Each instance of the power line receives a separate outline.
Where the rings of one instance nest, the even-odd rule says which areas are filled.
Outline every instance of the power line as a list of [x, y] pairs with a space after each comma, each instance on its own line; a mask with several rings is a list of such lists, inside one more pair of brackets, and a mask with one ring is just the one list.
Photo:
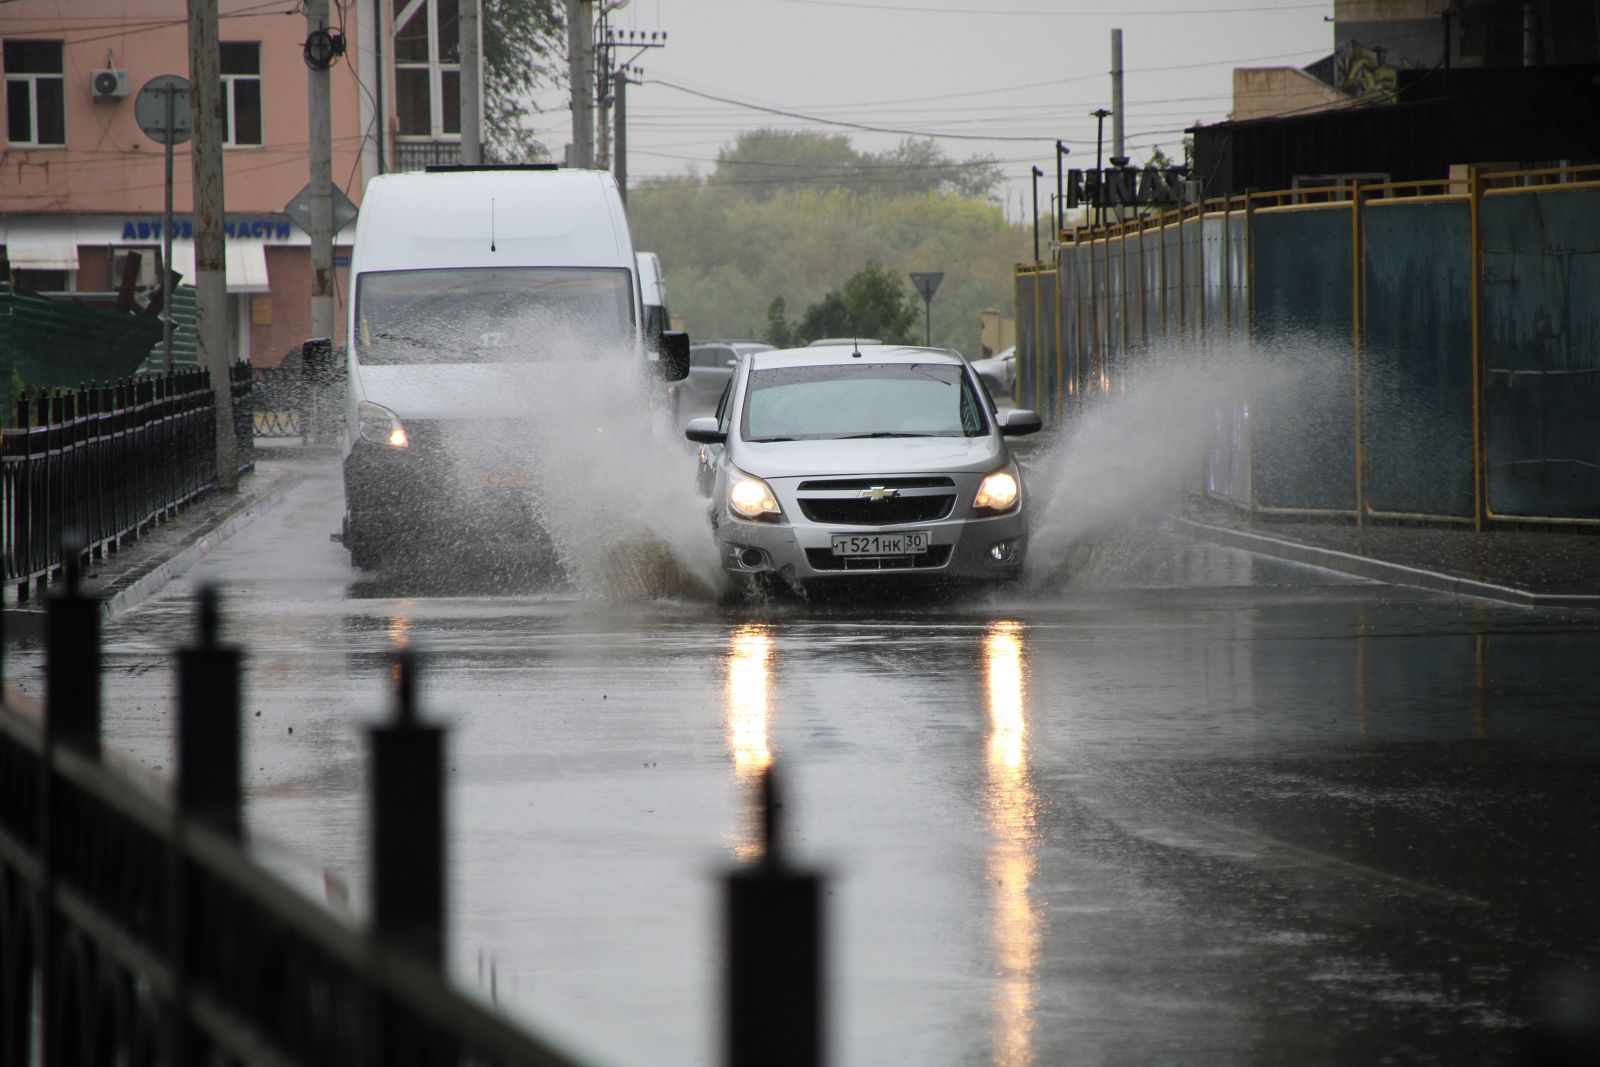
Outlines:
[[1243, 7], [1125, 10], [1070, 11], [1027, 9], [989, 9], [938, 7], [865, 3], [858, 0], [778, 0], [782, 3], [845, 8], [892, 13], [910, 13], [1063, 18], [1171, 16], [1207, 16], [1219, 14], [1267, 14], [1285, 11], [1329, 8], [1328, 2]]

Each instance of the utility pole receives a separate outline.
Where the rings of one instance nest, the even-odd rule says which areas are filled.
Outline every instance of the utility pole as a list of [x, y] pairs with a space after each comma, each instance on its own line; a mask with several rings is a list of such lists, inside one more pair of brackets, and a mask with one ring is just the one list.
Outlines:
[[[647, 49], [666, 47], [667, 33], [659, 31], [625, 31], [621, 36], [607, 26], [596, 46], [597, 57], [604, 68], [611, 71], [609, 83], [615, 104], [615, 158], [602, 165], [612, 168], [625, 204], [627, 191], [626, 87], [630, 82], [632, 75], [643, 75], [643, 68], [630, 66]], [[614, 68], [611, 67], [613, 52], [619, 48], [633, 48], [638, 49], [629, 60]], [[612, 10], [623, 5], [628, 0], [608, 0], [601, 11], [602, 19]], [[633, 80], [631, 84], [643, 84], [638, 80]]]
[[616, 148], [614, 172], [620, 196], [625, 208], [627, 200], [627, 132], [626, 89], [629, 82], [629, 68], [623, 67], [618, 69], [613, 80], [615, 100], [615, 144]]
[[330, 67], [335, 57], [328, 25], [329, 0], [305, 0], [307, 27], [309, 182], [311, 211], [310, 246], [311, 287], [310, 336], [330, 339], [334, 337], [332, 242], [332, 171]]
[[1059, 229], [1065, 229], [1065, 208], [1062, 159], [1070, 150], [1062, 141], [1057, 140], [1055, 144], [1056, 152], [1056, 200], [1060, 218], [1058, 231], [1055, 238], [1058, 243], [1060, 239]]
[[197, 302], [197, 337], [201, 364], [210, 372], [215, 408], [215, 488], [226, 493], [237, 491], [238, 467], [232, 404], [231, 362], [228, 344], [224, 232], [225, 215], [220, 54], [217, 0], [188, 0], [188, 24], [190, 71], [190, 97], [193, 114], [192, 180]]
[[592, 33], [593, 0], [567, 0], [569, 79], [572, 96], [571, 103], [573, 138], [567, 165], [581, 169], [590, 169], [594, 165], [592, 96], [594, 85], [589, 66], [593, 50]]
[[482, 163], [481, 50], [479, 0], [459, 0], [460, 53], [461, 65], [460, 98], [461, 163], [473, 165]]
[[[1126, 166], [1127, 160], [1125, 155], [1123, 105], [1123, 30], [1114, 27], [1111, 31], [1111, 66], [1112, 158], [1113, 165], [1119, 167]], [[1123, 216], [1122, 204], [1114, 205], [1114, 217], [1119, 223]]]
[[1032, 182], [1033, 249], [1033, 260], [1036, 265], [1041, 262], [1040, 258], [1038, 196], [1038, 179], [1043, 175], [1043, 171], [1035, 165], [1031, 168]]

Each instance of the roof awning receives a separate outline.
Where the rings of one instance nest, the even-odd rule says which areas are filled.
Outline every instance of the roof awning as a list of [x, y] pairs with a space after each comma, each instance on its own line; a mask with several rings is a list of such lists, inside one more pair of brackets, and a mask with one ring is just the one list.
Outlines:
[[[269, 292], [269, 284], [264, 245], [258, 241], [224, 239], [226, 291], [235, 294]], [[172, 242], [172, 267], [181, 274], [182, 284], [196, 284], [195, 252], [193, 239], [179, 239]]]
[[6, 230], [4, 241], [9, 261], [14, 269], [76, 271], [79, 267], [76, 234], [70, 224], [50, 226], [20, 226], [14, 223]]

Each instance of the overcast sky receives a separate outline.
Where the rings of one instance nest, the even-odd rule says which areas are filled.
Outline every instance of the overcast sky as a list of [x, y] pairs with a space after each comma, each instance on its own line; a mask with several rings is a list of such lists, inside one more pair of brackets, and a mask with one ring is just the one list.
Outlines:
[[[1008, 214], [1017, 219], [1034, 163], [1054, 177], [1053, 141], [1062, 138], [1072, 149], [1066, 166], [1094, 166], [1096, 122], [1089, 112], [1110, 105], [1110, 30], [1124, 30], [1125, 133], [1129, 154], [1138, 165], [1156, 144], [1180, 160], [1183, 126], [1224, 118], [1229, 108], [1234, 66], [1303, 66], [1333, 51], [1332, 0], [673, 0], [632, 0], [610, 16], [616, 30], [667, 31], [669, 44], [639, 57], [647, 84], [629, 89], [629, 170], [634, 177], [709, 171], [720, 148], [743, 130], [765, 127], [847, 133], [860, 149], [880, 150], [901, 141], [903, 134], [871, 132], [757, 111], [752, 104], [821, 119], [928, 134], [956, 159], [984, 153], [1000, 161], [1007, 180]], [[550, 92], [537, 101], [547, 111], [537, 129], [558, 157], [571, 136], [569, 104], [562, 92]], [[1107, 157], [1113, 130], [1105, 123]]]

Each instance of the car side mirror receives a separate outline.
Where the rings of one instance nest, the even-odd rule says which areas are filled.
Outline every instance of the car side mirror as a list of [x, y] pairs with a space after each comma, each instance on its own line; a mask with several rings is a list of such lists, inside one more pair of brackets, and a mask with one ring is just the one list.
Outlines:
[[726, 433], [720, 429], [718, 419], [714, 416], [699, 416], [689, 420], [685, 426], [685, 436], [689, 441], [702, 444], [720, 444], [726, 441]]
[[1037, 432], [1043, 428], [1043, 421], [1037, 412], [1025, 409], [1012, 409], [1002, 414], [1000, 430], [1003, 436], [1022, 436]]
[[657, 368], [663, 380], [670, 382], [684, 379], [688, 374], [690, 363], [690, 341], [687, 333], [679, 331], [664, 331], [660, 334], [659, 353], [657, 363]]

